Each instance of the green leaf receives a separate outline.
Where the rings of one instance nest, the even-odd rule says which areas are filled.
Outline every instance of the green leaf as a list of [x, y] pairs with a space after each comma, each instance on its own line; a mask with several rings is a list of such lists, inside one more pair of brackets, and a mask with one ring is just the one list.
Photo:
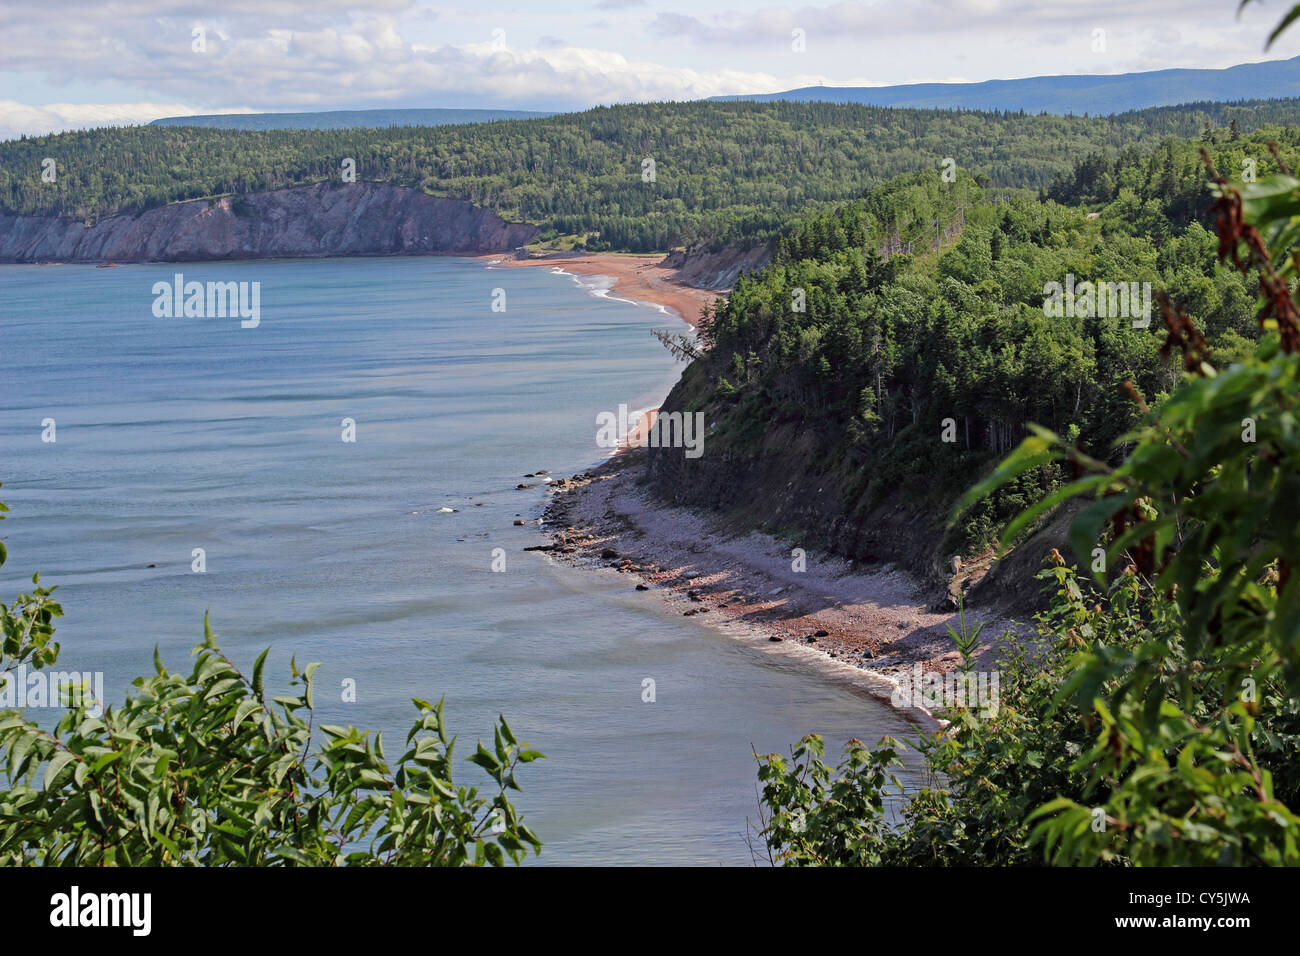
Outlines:
[[950, 513], [949, 524], [954, 524], [969, 508], [995, 490], [1020, 475], [1044, 464], [1062, 458], [1063, 454], [1051, 446], [1060, 440], [1053, 435], [1049, 438], [1041, 434], [1035, 434], [1027, 438], [985, 479], [966, 492]]
[[1007, 525], [1000, 539], [1000, 545], [1003, 550], [1013, 543], [1027, 526], [1042, 514], [1068, 499], [1102, 486], [1111, 481], [1110, 475], [1098, 474], [1086, 477], [1065, 485], [1023, 511]]
[[51, 758], [46, 767], [43, 784], [45, 789], [49, 790], [61, 771], [69, 764], [77, 759], [75, 754], [65, 750], [60, 750]]
[[304, 683], [304, 698], [306, 705], [309, 709], [314, 709], [314, 683], [313, 679], [315, 671], [319, 668], [321, 662], [313, 662], [308, 665], [304, 671], [303, 675]]
[[252, 680], [251, 686], [254, 693], [259, 698], [264, 698], [263, 679], [264, 667], [270, 648], [268, 647], [259, 656], [254, 664]]
[[1111, 495], [1100, 499], [1081, 511], [1075, 518], [1071, 525], [1070, 534], [1071, 545], [1079, 562], [1086, 562], [1094, 546], [1097, 542], [1103, 527], [1116, 513], [1130, 505], [1138, 496], [1134, 491], [1123, 494]]

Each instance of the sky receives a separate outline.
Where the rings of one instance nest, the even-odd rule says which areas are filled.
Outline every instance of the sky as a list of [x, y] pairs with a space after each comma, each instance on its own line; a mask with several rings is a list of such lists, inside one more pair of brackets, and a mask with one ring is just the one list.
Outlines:
[[1268, 33], [1292, 4], [1251, 2], [1238, 17], [1236, 0], [893, 0], [784, 5], [734, 0], [551, 0], [529, 3], [405, 0], [209, 0], [0, 0], [0, 139], [197, 113], [420, 107], [460, 107], [568, 110], [615, 102], [692, 99], [721, 94], [772, 92], [811, 85], [868, 86], [923, 82], [964, 82], [1055, 74], [1108, 74], [1182, 67], [1214, 68], [1300, 55], [1300, 29], [1264, 51]]

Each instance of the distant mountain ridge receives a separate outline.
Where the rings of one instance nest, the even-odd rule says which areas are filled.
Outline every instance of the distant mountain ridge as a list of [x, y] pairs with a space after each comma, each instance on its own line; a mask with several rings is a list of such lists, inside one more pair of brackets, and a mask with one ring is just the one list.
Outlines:
[[437, 126], [547, 117], [554, 114], [548, 112], [499, 109], [409, 108], [405, 109], [377, 109], [282, 113], [215, 114], [167, 117], [154, 120], [148, 125], [185, 126], [242, 130], [376, 128], [403, 126]]
[[1250, 99], [1270, 99], [1300, 96], [1300, 56], [1290, 59], [1238, 65], [1222, 69], [1177, 69], [1110, 75], [1064, 75], [965, 83], [930, 83], [875, 87], [809, 87], [769, 94], [747, 94], [711, 97], [716, 100], [780, 101], [852, 103], [891, 107], [974, 109], [1100, 115], [1197, 102], [1227, 102]]

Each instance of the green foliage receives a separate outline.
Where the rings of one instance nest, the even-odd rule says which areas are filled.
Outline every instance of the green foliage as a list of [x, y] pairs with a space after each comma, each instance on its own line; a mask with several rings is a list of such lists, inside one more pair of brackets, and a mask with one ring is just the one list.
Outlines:
[[[1172, 687], [1152, 705], [1161, 713], [1153, 730], [1136, 717], [1148, 704], [1122, 708], [1122, 717], [1092, 703], [1087, 693], [1114, 694], [1122, 685], [1118, 672], [1099, 677], [1098, 666], [1158, 653], [1170, 667], [1188, 663], [1177, 603], [1155, 596], [1136, 574], [1121, 575], [1103, 595], [1056, 563], [1039, 574], [1053, 592], [1052, 607], [1038, 619], [1034, 639], [1015, 645], [999, 663], [999, 702], [992, 716], [967, 706], [939, 712], [949, 722], [942, 732], [919, 740], [930, 784], [907, 794], [895, 776], [901, 744], [886, 738], [874, 752], [851, 740], [842, 763], [833, 770], [823, 762], [820, 740], [805, 738], [794, 752], [794, 768], [776, 754], [760, 758], [761, 797], [767, 813], [763, 835], [774, 861], [786, 865], [974, 866], [1031, 865], [1054, 864], [1192, 865], [1293, 864], [1300, 860], [1295, 835], [1300, 710], [1277, 678], [1265, 680], [1255, 706], [1233, 700], [1225, 707], [1211, 669], [1193, 669], [1191, 682], [1199, 703], [1192, 715], [1179, 717]], [[883, 822], [881, 807], [907, 799], [893, 826]], [[957, 641], [966, 667], [970, 667], [971, 634]], [[1102, 681], [1079, 693], [1076, 682]], [[1227, 712], [1236, 723], [1221, 727]]]
[[[1054, 863], [1119, 859], [1148, 864], [1300, 864], [1295, 772], [1300, 684], [1300, 584], [1293, 572], [1300, 558], [1297, 499], [1300, 465], [1297, 398], [1300, 393], [1300, 319], [1291, 290], [1300, 230], [1300, 182], [1285, 172], [1237, 187], [1216, 176], [1215, 222], [1219, 256], [1259, 282], [1261, 325], [1271, 333], [1259, 348], [1219, 371], [1210, 364], [1205, 340], [1189, 319], [1166, 302], [1167, 352], [1179, 351], [1188, 379], [1153, 411], [1130, 384], [1127, 389], [1145, 418], [1123, 441], [1133, 450], [1114, 468], [1040, 427], [972, 496], [1048, 460], [1066, 461], [1081, 477], [1062, 493], [1092, 498], [1074, 521], [1071, 538], [1080, 557], [1098, 540], [1104, 545], [1104, 560], [1092, 564], [1097, 587], [1120, 568], [1153, 608], [1167, 607], [1178, 623], [1173, 633], [1090, 641], [1062, 676], [1061, 699], [1071, 701], [1095, 728], [1094, 743], [1075, 765], [1091, 786], [1107, 785], [1106, 801], [1092, 810], [1063, 793], [1033, 813], [1034, 835]], [[1096, 812], [1104, 813], [1105, 827], [1088, 825]]]
[[[1154, 590], [1135, 572], [1119, 577], [1104, 610], [1078, 595], [1068, 597], [1056, 622], [1055, 633], [1078, 638], [1081, 650], [1059, 669], [1054, 701], [1081, 716], [1092, 737], [1069, 769], [1081, 784], [1086, 801], [1065, 791], [1046, 801], [1026, 818], [1033, 827], [1030, 839], [1056, 864], [1087, 864], [1116, 861], [1136, 865], [1294, 865], [1300, 861], [1297, 833], [1295, 763], [1300, 747], [1297, 701], [1277, 672], [1261, 676], [1259, 684], [1225, 684], [1222, 677], [1229, 654], [1191, 652], [1186, 618], [1178, 602]], [[1158, 675], [1152, 680], [1132, 679], [1137, 672]]]
[[[34, 592], [19, 594], [10, 605], [0, 603], [0, 626], [3, 632], [3, 642], [0, 646], [0, 679], [22, 661], [30, 661], [34, 667], [40, 668], [56, 662], [60, 645], [53, 641], [54, 619], [63, 615], [62, 606], [50, 597], [55, 589], [40, 587], [39, 574], [34, 574], [32, 580]], [[7, 549], [0, 540], [0, 567], [7, 561]], [[0, 520], [4, 520], [9, 508], [0, 501]]]
[[789, 866], [827, 865], [868, 866], [883, 864], [889, 833], [885, 807], [886, 784], [897, 782], [890, 770], [898, 765], [898, 743], [886, 737], [877, 750], [869, 751], [857, 740], [848, 741], [842, 763], [833, 771], [823, 760], [824, 746], [821, 736], [814, 734], [804, 737], [791, 751], [790, 762], [777, 753], [759, 757], [763, 802], [772, 812], [762, 832], [773, 862]]
[[[1296, 430], [1297, 357], [1271, 342], [1219, 373], [1188, 348], [1188, 363], [1203, 373], [1177, 390], [1130, 438], [1134, 451], [1115, 469], [1086, 458], [1046, 430], [1028, 440], [1014, 458], [1021, 464], [1042, 455], [1067, 458], [1089, 474], [1070, 489], [1096, 499], [1080, 513], [1071, 531], [1077, 552], [1103, 538], [1107, 568], [1124, 564], [1154, 597], [1178, 609], [1178, 639], [1094, 645], [1076, 660], [1060, 692], [1091, 713], [1099, 726], [1094, 746], [1081, 758], [1092, 781], [1109, 780], [1112, 790], [1104, 808], [1109, 827], [1102, 833], [1085, 826], [1088, 809], [1062, 796], [1036, 812], [1036, 834], [1057, 863], [1125, 857], [1158, 864], [1300, 863], [1293, 767], [1297, 754], [1294, 724], [1300, 687], [1300, 584], [1291, 572], [1300, 556], [1295, 505], [1300, 469], [1300, 437]], [[1280, 789], [1274, 775], [1280, 771], [1288, 780]], [[1171, 335], [1184, 334], [1171, 317]]]
[[[1099, 453], [1080, 439], [1088, 424], [1066, 432], [1030, 424], [1031, 434], [960, 502], [954, 516], [1048, 467], [1073, 473], [1073, 479], [1027, 507], [1000, 532], [1004, 548], [1055, 506], [1072, 497], [1086, 499], [1070, 529], [1074, 551], [1091, 570], [1091, 581], [1080, 581], [1058, 553], [1042, 576], [1056, 589], [1051, 611], [1039, 619], [1036, 652], [1012, 651], [1002, 662], [1002, 706], [991, 720], [956, 711], [944, 733], [920, 744], [936, 783], [913, 797], [898, 827], [881, 829], [872, 819], [842, 839], [844, 849], [820, 854], [820, 862], [863, 860], [887, 864], [1048, 863], [1082, 865], [1300, 865], [1300, 759], [1300, 479], [1300, 315], [1293, 294], [1300, 240], [1300, 185], [1277, 152], [1277, 172], [1236, 187], [1214, 173], [1216, 249], [1192, 222], [1161, 254], [1174, 270], [1204, 261], [1211, 250], [1261, 292], [1255, 306], [1264, 336], [1256, 350], [1231, 347], [1231, 361], [1214, 366], [1211, 345], [1179, 307], [1176, 292], [1161, 304], [1168, 332], [1162, 353], [1182, 355], [1183, 373], [1151, 407], [1129, 376], [1120, 388], [1130, 424]], [[859, 803], [879, 805], [882, 774], [862, 760], [842, 765], [836, 779], [815, 754], [805, 774], [824, 781], [819, 793], [863, 790]], [[1144, 231], [1145, 204], [1169, 202], [1102, 181], [1142, 164], [1126, 163], [1080, 177], [1102, 191], [1116, 187], [1128, 231], [1103, 224], [1114, 244]], [[789, 805], [852, 830], [854, 822], [825, 797], [805, 808], [790, 787], [763, 793], [775, 821]], [[764, 831], [780, 860], [791, 861], [791, 834], [770, 826]], [[1155, 169], [1177, 168], [1167, 147]], [[1204, 275], [1213, 289], [1223, 277]]]
[[[1051, 638], [1051, 617], [1045, 614], [1038, 635], [1048, 640], [1035, 655], [1016, 648], [999, 665], [998, 705], [987, 713], [974, 706], [955, 707], [939, 712], [949, 722], [943, 733], [921, 737], [918, 743], [930, 783], [915, 793], [906, 793], [894, 773], [902, 744], [887, 738], [875, 752], [851, 741], [844, 761], [833, 771], [821, 761], [821, 751], [800, 744], [798, 778], [821, 782], [819, 786], [800, 790], [793, 772], [775, 754], [761, 758], [760, 781], [778, 781], [763, 788], [762, 800], [769, 813], [764, 835], [775, 861], [788, 864], [919, 866], [1030, 865], [1041, 858], [1029, 844], [1028, 814], [1044, 802], [1065, 792], [1082, 798], [1084, 781], [1070, 768], [1089, 740], [1075, 710], [1053, 706], [1057, 684], [1054, 675], [1077, 650], [1077, 638], [1066, 640]], [[963, 619], [960, 631], [949, 630], [962, 655], [961, 671], [971, 673], [980, 630], [969, 628]], [[902, 806], [892, 825], [885, 825], [878, 814], [862, 817], [861, 807], [886, 807], [891, 801]], [[835, 833], [837, 843], [813, 842], [808, 834]], [[853, 801], [829, 799], [835, 793], [853, 794]], [[791, 823], [807, 820], [806, 832], [798, 832]], [[1062, 594], [1071, 581], [1062, 579]]]
[[[502, 716], [489, 747], [480, 742], [468, 761], [479, 766], [493, 784], [487, 792], [453, 781], [455, 737], [448, 735], [442, 703], [414, 700], [417, 714], [397, 764], [388, 763], [381, 737], [349, 726], [320, 725], [321, 741], [314, 738], [313, 677], [317, 664], [293, 669], [290, 692], [269, 698], [264, 687], [265, 651], [245, 676], [220, 650], [205, 617], [204, 633], [189, 674], [168, 671], [155, 651], [154, 675], [136, 679], [135, 689], [119, 707], [76, 694], [51, 733], [12, 709], [0, 713], [0, 865], [351, 865], [446, 866], [515, 864], [542, 846], [508, 798], [519, 789], [515, 768], [543, 756], [519, 743]], [[51, 620], [63, 613], [44, 588], [3, 607], [4, 644], [0, 675], [25, 662], [37, 668], [54, 663], [58, 653]]]
[[[977, 474], [1010, 450], [1031, 421], [1064, 433], [1088, 453], [1113, 464], [1123, 459], [1140, 415], [1119, 389], [1128, 380], [1152, 396], [1170, 392], [1179, 377], [1161, 358], [1156, 328], [1133, 328], [1129, 317], [1046, 315], [1044, 288], [1073, 274], [1079, 282], [1144, 282], [1206, 318], [1212, 352], [1236, 357], [1250, 352], [1256, 336], [1254, 292], [1248, 278], [1218, 268], [1209, 213], [1211, 198], [1203, 165], [1198, 179], [1181, 171], [1195, 156], [1195, 144], [1165, 142], [1153, 154], [1125, 161], [1157, 177], [1167, 157], [1177, 156], [1181, 179], [1171, 199], [1124, 190], [1096, 214], [1012, 191], [984, 189], [964, 173], [945, 183], [937, 171], [902, 175], [852, 203], [797, 219], [778, 238], [774, 262], [758, 275], [741, 276], [730, 296], [707, 315], [701, 331], [712, 351], [698, 364], [717, 389], [715, 446], [733, 454], [762, 454], [761, 434], [774, 424], [791, 423], [819, 447], [809, 461], [824, 462], [853, 497], [843, 503], [847, 512], [896, 503], [901, 488], [906, 505], [945, 511]], [[977, 552], [1024, 510], [1058, 491], [1067, 472], [1046, 457], [967, 511], [950, 535], [953, 550]], [[1260, 172], [1275, 168], [1261, 134], [1243, 147], [1262, 156]], [[956, 442], [939, 441], [947, 419], [954, 420]], [[1199, 218], [1186, 218], [1185, 209], [1199, 205]]]

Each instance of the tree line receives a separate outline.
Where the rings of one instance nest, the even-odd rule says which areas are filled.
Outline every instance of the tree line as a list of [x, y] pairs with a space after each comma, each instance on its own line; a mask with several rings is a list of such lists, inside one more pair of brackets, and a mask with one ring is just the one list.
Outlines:
[[[741, 279], [704, 319], [703, 332], [712, 349], [700, 360], [693, 399], [710, 404], [718, 442], [740, 455], [757, 453], [763, 432], [775, 423], [794, 423], [816, 439], [821, 467], [843, 477], [856, 497], [846, 507], [869, 507], [899, 487], [913, 489], [918, 503], [947, 511], [955, 494], [1020, 440], [1031, 421], [1060, 432], [1096, 457], [1118, 464], [1126, 449], [1115, 443], [1140, 417], [1120, 388], [1128, 380], [1156, 402], [1176, 386], [1179, 372], [1161, 359], [1162, 329], [1156, 299], [1164, 291], [1176, 306], [1196, 315], [1214, 355], [1225, 362], [1250, 352], [1257, 334], [1255, 290], [1246, 276], [1216, 267], [1217, 237], [1206, 226], [1210, 197], [1204, 172], [1189, 174], [1199, 143], [1167, 141], [1145, 154], [1124, 153], [1110, 200], [1094, 208], [985, 185], [962, 171], [946, 183], [939, 170], [905, 174], [860, 200], [797, 219], [779, 235], [770, 267]], [[1047, 493], [1059, 473], [1032, 475], [1038, 486], [1005, 490], [965, 516], [957, 546], [978, 551], [1034, 493]], [[1277, 170], [1266, 141], [1282, 140], [1283, 157], [1300, 155], [1293, 131], [1268, 130], [1210, 148], [1226, 168], [1245, 150], [1257, 158], [1261, 177]], [[1069, 313], [1047, 307], [1050, 285], [1098, 284], [1096, 301]], [[1146, 316], [1139, 295], [1117, 315], [1102, 290], [1111, 283], [1148, 291]], [[1058, 183], [1085, 180], [1097, 163], [1086, 158]]]
[[[450, 126], [320, 130], [226, 130], [178, 126], [104, 128], [0, 142], [0, 209], [9, 214], [70, 216], [89, 221], [178, 201], [253, 192], [342, 179], [344, 159], [354, 160], [356, 178], [421, 188], [430, 194], [471, 201], [507, 217], [541, 225], [543, 240], [571, 236], [591, 250], [653, 251], [705, 243], [711, 246], [762, 243], [778, 235], [789, 216], [854, 199], [900, 173], [935, 169], [949, 157], [961, 168], [985, 175], [990, 186], [1047, 189], [1072, 172], [1077, 158], [1104, 151], [1151, 150], [1165, 137], [1194, 138], [1208, 125], [1232, 122], [1245, 131], [1300, 119], [1300, 100], [1266, 100], [1237, 104], [1198, 104], [1100, 117], [1036, 115], [1021, 112], [905, 109], [826, 103], [683, 102], [622, 105], [542, 118]], [[46, 158], [55, 160], [53, 181], [41, 177]]]

